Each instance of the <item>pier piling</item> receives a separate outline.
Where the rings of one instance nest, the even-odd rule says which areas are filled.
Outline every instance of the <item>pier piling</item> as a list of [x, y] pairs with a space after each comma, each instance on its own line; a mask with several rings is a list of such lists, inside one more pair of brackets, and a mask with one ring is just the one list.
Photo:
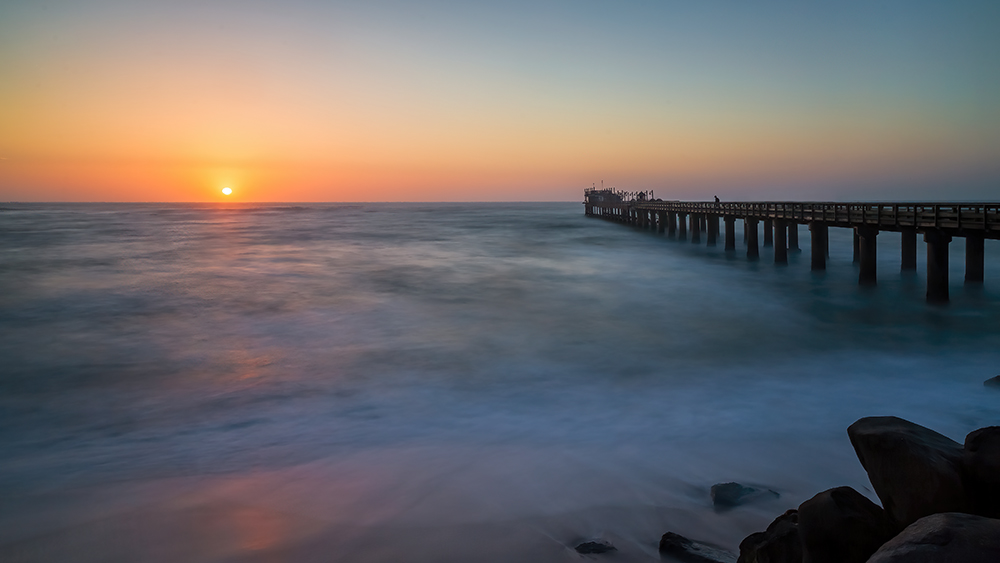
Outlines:
[[934, 303], [943, 303], [949, 300], [948, 276], [949, 262], [949, 250], [948, 246], [952, 239], [950, 235], [944, 233], [936, 229], [925, 231], [924, 237], [927, 247], [927, 284], [926, 301]]
[[758, 237], [758, 219], [746, 219], [747, 229], [747, 233], [748, 237], [747, 242], [747, 257], [752, 260], [756, 260], [759, 259]]
[[877, 227], [865, 225], [854, 228], [859, 254], [860, 269], [859, 276], [859, 284], [866, 286], [874, 286], [877, 282], [877, 236], [879, 233]]
[[775, 264], [788, 264], [787, 251], [787, 239], [786, 241], [787, 226], [785, 221], [777, 218], [774, 222], [774, 260]]
[[915, 228], [906, 228], [901, 230], [901, 271], [915, 271], [917, 268], [917, 232]]
[[965, 237], [966, 241], [966, 269], [965, 282], [968, 284], [976, 284], [984, 282], [984, 236], [977, 234], [970, 234]]
[[828, 243], [828, 228], [826, 224], [820, 221], [814, 221], [809, 224], [809, 228], [811, 232], [811, 269], [814, 271], [824, 271], [826, 268], [826, 262]]
[[712, 214], [707, 216], [707, 246], [716, 246], [719, 233], [719, 215]]
[[725, 230], [725, 251], [735, 251], [736, 247], [735, 240], [735, 224], [736, 218], [733, 216], [724, 216]]

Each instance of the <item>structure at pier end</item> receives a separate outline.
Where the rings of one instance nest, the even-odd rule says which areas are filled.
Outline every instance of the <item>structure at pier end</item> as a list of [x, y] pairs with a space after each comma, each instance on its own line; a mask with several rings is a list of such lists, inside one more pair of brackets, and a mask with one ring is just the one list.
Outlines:
[[829, 227], [850, 228], [854, 233], [854, 261], [860, 265], [859, 285], [877, 284], [877, 235], [883, 231], [901, 232], [901, 269], [905, 271], [917, 269], [917, 236], [922, 234], [927, 254], [927, 302], [948, 302], [949, 243], [958, 236], [966, 239], [966, 284], [981, 284], [984, 280], [984, 239], [1000, 239], [1000, 203], [794, 202], [691, 202], [654, 200], [651, 192], [625, 192], [612, 189], [589, 188], [584, 193], [585, 215], [623, 223], [665, 234], [669, 237], [700, 243], [703, 232], [708, 246], [719, 244], [720, 220], [724, 223], [725, 251], [736, 252], [736, 221], [742, 221], [747, 258], [759, 260], [760, 228], [763, 224], [763, 246], [774, 246], [774, 263], [788, 263], [788, 252], [799, 251], [798, 225], [807, 225], [810, 233], [811, 266], [814, 271], [825, 270], [829, 247]]

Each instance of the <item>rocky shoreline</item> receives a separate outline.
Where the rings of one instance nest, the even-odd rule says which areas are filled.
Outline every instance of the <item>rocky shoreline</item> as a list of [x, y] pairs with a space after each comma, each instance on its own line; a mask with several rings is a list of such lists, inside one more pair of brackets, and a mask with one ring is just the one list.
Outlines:
[[[764, 531], [750, 534], [739, 544], [739, 556], [714, 546], [667, 532], [660, 542], [661, 557], [689, 563], [991, 563], [1000, 562], [1000, 425], [971, 431], [963, 445], [923, 426], [895, 417], [864, 417], [848, 427], [849, 438], [882, 506], [877, 505], [851, 487], [837, 487], [822, 492], [777, 517]], [[713, 486], [712, 493], [716, 505], [730, 506], [762, 494], [778, 494], [731, 482]]]

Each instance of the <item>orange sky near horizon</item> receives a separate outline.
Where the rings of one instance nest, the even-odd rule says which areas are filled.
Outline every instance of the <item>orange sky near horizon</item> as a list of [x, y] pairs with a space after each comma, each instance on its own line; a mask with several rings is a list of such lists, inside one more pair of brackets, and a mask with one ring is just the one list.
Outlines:
[[[0, 200], [28, 201], [420, 201], [575, 200], [583, 187], [602, 180], [625, 189], [654, 189], [665, 197], [705, 197], [706, 190], [721, 191], [730, 199], [780, 196], [829, 199], [837, 195], [921, 194], [905, 187], [950, 184], [948, 197], [983, 198], [1000, 177], [1000, 114], [996, 111], [997, 71], [967, 60], [957, 69], [952, 60], [991, 40], [977, 36], [929, 61], [922, 56], [957, 38], [949, 34], [920, 39], [936, 13], [920, 15], [891, 29], [898, 45], [887, 39], [876, 14], [869, 25], [831, 31], [825, 41], [812, 41], [809, 26], [824, 25], [830, 14], [802, 12], [795, 21], [803, 30], [779, 40], [765, 39], [785, 22], [762, 21], [734, 8], [732, 15], [629, 5], [610, 22], [598, 8], [574, 16], [562, 29], [560, 11], [519, 19], [527, 4], [498, 11], [430, 11], [437, 20], [408, 19], [406, 14], [342, 4], [328, 12], [304, 2], [285, 12], [266, 2], [158, 5], [109, 2], [56, 3], [48, 11], [0, 7], [0, 191]], [[577, 33], [598, 28], [612, 37], [605, 47], [579, 38]], [[664, 40], [662, 27], [702, 25], [702, 29]], [[701, 34], [723, 26], [707, 51]], [[960, 24], [975, 10], [956, 11]]]

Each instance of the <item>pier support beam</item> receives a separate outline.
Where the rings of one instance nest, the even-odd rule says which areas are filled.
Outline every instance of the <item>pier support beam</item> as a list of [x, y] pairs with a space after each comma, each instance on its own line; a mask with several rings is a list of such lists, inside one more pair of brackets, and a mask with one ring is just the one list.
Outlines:
[[876, 226], [865, 225], [854, 228], [859, 254], [860, 267], [859, 278], [859, 285], [866, 286], [874, 286], [877, 282], [877, 236], [879, 232]]
[[719, 233], [719, 219], [718, 215], [713, 214], [707, 216], [707, 246], [716, 246]]
[[812, 271], [825, 271], [826, 267], [828, 228], [828, 224], [818, 221], [814, 221], [809, 224], [809, 228], [811, 232], [811, 267]]
[[860, 236], [858, 231], [858, 227], [855, 227], [853, 235], [853, 263], [858, 263], [861, 261], [860, 254], [861, 253], [860, 246]]
[[701, 229], [702, 219], [700, 214], [691, 214], [691, 242], [696, 244], [700, 242], [700, 235]]
[[773, 246], [774, 242], [773, 237], [773, 231], [774, 227], [772, 219], [763, 219], [764, 238], [763, 245], [765, 247], [769, 247]]
[[799, 244], [798, 239], [798, 224], [794, 222], [790, 222], [788, 225], [788, 250], [795, 252], [800, 252]]
[[785, 220], [777, 218], [774, 222], [774, 264], [788, 264], [787, 251], [787, 239], [786, 241], [787, 226]]
[[915, 271], [917, 268], [917, 232], [915, 228], [910, 228], [901, 230], [901, 271]]
[[949, 301], [948, 275], [949, 261], [949, 250], [948, 245], [953, 237], [939, 230], [934, 229], [925, 232], [924, 237], [927, 247], [927, 284], [926, 301], [934, 303], [943, 303]]
[[677, 214], [674, 212], [667, 212], [667, 236], [670, 238], [675, 238], [677, 231]]
[[748, 259], [755, 260], [759, 259], [758, 238], [758, 219], [746, 219], [748, 239], [747, 242], [747, 255]]
[[657, 232], [661, 234], [665, 233], [666, 225], [666, 217], [667, 213], [663, 211], [659, 211], [657, 215]]
[[683, 213], [678, 213], [678, 238], [681, 240], [687, 240], [687, 214]]
[[966, 236], [966, 267], [965, 282], [968, 284], [978, 284], [984, 282], [984, 237], [980, 234], [971, 234]]
[[725, 230], [725, 251], [735, 251], [735, 217], [731, 216], [724, 216]]

